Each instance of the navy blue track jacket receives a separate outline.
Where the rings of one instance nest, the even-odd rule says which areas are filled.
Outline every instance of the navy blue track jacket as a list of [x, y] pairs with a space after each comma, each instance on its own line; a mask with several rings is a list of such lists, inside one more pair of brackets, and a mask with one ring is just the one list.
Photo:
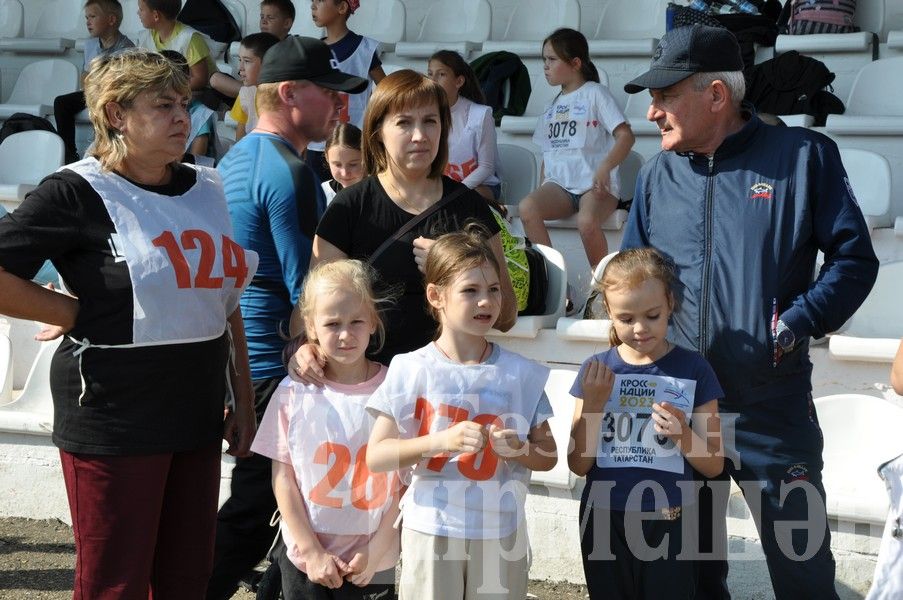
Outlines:
[[[808, 354], [808, 337], [818, 338], [839, 328], [863, 302], [875, 281], [878, 265], [866, 224], [853, 195], [835, 143], [819, 133], [801, 128], [768, 126], [752, 115], [741, 131], [726, 138], [712, 157], [688, 153], [663, 152], [650, 159], [639, 172], [633, 206], [624, 233], [622, 248], [653, 246], [674, 260], [679, 283], [675, 291], [679, 306], [672, 319], [670, 337], [675, 343], [699, 351], [712, 363], [729, 403], [744, 404], [810, 391], [812, 366]], [[798, 346], [775, 364], [773, 328], [775, 314], [795, 332]], [[816, 251], [824, 252], [825, 263], [815, 278]]]

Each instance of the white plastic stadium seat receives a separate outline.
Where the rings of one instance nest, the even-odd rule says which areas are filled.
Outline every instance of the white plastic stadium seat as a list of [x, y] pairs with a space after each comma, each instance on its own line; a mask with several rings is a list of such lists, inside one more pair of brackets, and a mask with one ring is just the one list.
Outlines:
[[33, 115], [44, 116], [52, 114], [54, 98], [59, 95], [66, 94], [78, 89], [79, 71], [75, 65], [63, 59], [45, 59], [30, 63], [22, 69], [7, 102], [0, 105], [0, 119], [4, 119], [19, 111]]
[[884, 263], [880, 265], [876, 281], [869, 295], [853, 316], [838, 333], [831, 336], [829, 342], [829, 352], [834, 360], [848, 360], [870, 362], [892, 362], [900, 339], [903, 338], [903, 318], [899, 309], [900, 299], [903, 295], [903, 261]]
[[427, 58], [440, 49], [454, 50], [466, 58], [472, 51], [479, 50], [482, 44], [489, 38], [491, 22], [491, 7], [488, 0], [459, 0], [455, 2], [437, 2], [430, 5], [416, 38], [409, 42], [397, 42], [394, 53], [399, 57], [416, 58]]
[[63, 54], [68, 49], [73, 47], [76, 39], [87, 37], [82, 3], [69, 0], [48, 0], [43, 6], [31, 31], [25, 30], [25, 37], [0, 40], [0, 49], [13, 52], [48, 54]]
[[658, 126], [646, 118], [651, 102], [649, 92], [644, 91], [634, 94], [628, 94], [624, 113], [630, 123], [635, 139], [633, 150], [641, 155], [644, 159], [648, 159], [661, 151], [661, 132]]
[[120, 0], [123, 10], [123, 22], [119, 30], [134, 42], [137, 41], [139, 32], [143, 31], [144, 29], [137, 15], [138, 5], [137, 0]]
[[9, 38], [22, 37], [24, 30], [24, 13], [22, 3], [18, 0], [0, 0], [0, 39]]
[[[14, 422], [17, 429], [27, 433], [36, 433], [45, 434], [52, 430], [53, 410], [53, 404], [50, 386], [50, 367], [53, 357], [62, 338], [53, 341], [42, 342], [36, 358], [30, 370], [21, 395], [13, 402], [2, 407], [0, 411], [0, 430], [8, 429], [8, 424]], [[22, 414], [27, 414], [29, 418], [23, 419]]]
[[889, 227], [893, 225], [893, 216], [890, 211], [891, 189], [891, 172], [889, 162], [882, 155], [866, 150], [841, 148], [840, 152], [842, 161], [846, 171], [855, 197], [870, 227]]
[[545, 261], [548, 278], [548, 287], [546, 299], [546, 310], [543, 315], [527, 316], [519, 316], [514, 326], [508, 331], [503, 333], [493, 332], [494, 336], [503, 337], [526, 338], [536, 338], [540, 329], [554, 328], [559, 318], [565, 316], [567, 269], [563, 255], [555, 249], [538, 244], [533, 245], [541, 252]]
[[[590, 55], [595, 56], [639, 56], [651, 57], [658, 41], [665, 32], [665, 11], [668, 0], [609, 0], [602, 10], [599, 20], [589, 41]], [[636, 18], [641, 14], [645, 18]]]
[[522, 146], [512, 144], [498, 143], [498, 151], [500, 162], [500, 172], [502, 183], [502, 192], [500, 200], [504, 205], [516, 205], [538, 186], [539, 169], [537, 157], [532, 151]]
[[903, 422], [903, 408], [877, 397], [858, 394], [840, 394], [815, 399], [817, 414], [824, 437], [824, 461], [823, 480], [827, 498], [827, 511], [829, 516], [856, 522], [883, 523], [887, 514], [888, 500], [884, 483], [877, 473], [878, 466], [903, 453], [903, 438], [899, 434], [899, 423]]
[[[564, 317], [558, 320], [556, 327], [556, 333], [559, 338], [569, 341], [587, 341], [607, 345], [609, 341], [609, 332], [611, 325], [611, 320], [600, 314], [600, 318], [583, 319], [582, 315], [575, 317]], [[619, 252], [612, 252], [604, 257], [596, 266], [593, 271], [593, 284], [601, 280], [602, 275], [607, 265]]]
[[545, 388], [545, 391], [553, 410], [554, 416], [549, 419], [549, 425], [556, 443], [558, 459], [555, 467], [549, 471], [544, 472], [536, 471], [531, 472], [531, 483], [570, 489], [575, 485], [576, 477], [570, 470], [567, 463], [567, 450], [569, 446], [571, 429], [576, 404], [576, 400], [569, 392], [575, 379], [577, 371], [561, 369], [551, 369]]
[[[524, 135], [532, 137], [538, 122], [538, 118], [557, 96], [560, 91], [560, 86], [553, 86], [549, 85], [543, 73], [539, 72], [530, 74], [531, 84], [531, 93], [524, 114], [520, 116], [507, 115], [503, 117], [500, 126], [501, 131], [513, 135]], [[603, 69], [598, 69], [600, 81], [602, 85], [608, 86], [609, 82], [608, 74]]]
[[554, 29], [565, 27], [578, 29], [580, 21], [580, 7], [577, 0], [518, 0], [511, 13], [502, 38], [485, 41], [482, 52], [507, 51], [517, 54], [524, 58], [541, 56], [541, 43]]
[[903, 57], [894, 57], [871, 62], [860, 69], [855, 79], [845, 104], [847, 115], [896, 116], [903, 116], [903, 107], [892, 95], [903, 92], [903, 79], [901, 75], [903, 71]]
[[4, 405], [11, 401], [13, 374], [12, 349], [9, 337], [4, 333], [0, 332], [0, 406]]
[[26, 193], [30, 191], [46, 176], [52, 173], [64, 164], [64, 145], [62, 140], [56, 133], [40, 130], [32, 130], [13, 134], [0, 143], [0, 201], [11, 212], [24, 198]]
[[319, 39], [325, 37], [325, 28], [317, 27], [313, 21], [309, 10], [300, 10], [296, 12], [296, 17], [290, 30], [290, 34], [297, 35]]
[[392, 52], [397, 42], [404, 38], [406, 13], [405, 7], [400, 0], [365, 0], [349, 19], [348, 24], [349, 28], [357, 33], [380, 41], [380, 52]]
[[891, 176], [891, 215], [896, 216], [903, 215], [903, 107], [897, 100], [903, 93], [903, 57], [893, 57], [868, 63], [858, 73], [846, 101], [845, 114], [828, 116], [824, 131], [842, 147], [864, 148], [880, 154], [890, 162]]

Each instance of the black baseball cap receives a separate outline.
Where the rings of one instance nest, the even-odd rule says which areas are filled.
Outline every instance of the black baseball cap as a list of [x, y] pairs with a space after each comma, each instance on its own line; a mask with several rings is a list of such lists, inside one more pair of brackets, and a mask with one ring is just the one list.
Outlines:
[[333, 66], [333, 55], [328, 46], [319, 39], [294, 35], [289, 35], [284, 39], [270, 47], [264, 55], [257, 83], [274, 83], [286, 81], [304, 80], [332, 90], [350, 93], [359, 93], [365, 90], [370, 81], [340, 71]]
[[626, 84], [623, 89], [630, 95], [646, 89], [661, 89], [669, 87], [696, 73], [705, 72], [742, 71], [744, 66], [738, 43], [734, 35], [727, 29], [695, 24], [691, 26], [672, 29], [662, 37], [655, 51], [649, 70]]

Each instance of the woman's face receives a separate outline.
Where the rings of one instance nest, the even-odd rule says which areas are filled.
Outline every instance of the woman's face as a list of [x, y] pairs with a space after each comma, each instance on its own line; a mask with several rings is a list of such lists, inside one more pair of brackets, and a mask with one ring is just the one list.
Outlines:
[[380, 129], [380, 137], [385, 148], [390, 168], [397, 168], [408, 176], [427, 176], [438, 153], [442, 126], [437, 102], [431, 102], [423, 106], [406, 108], [398, 112], [387, 114], [383, 120]]
[[190, 96], [171, 89], [162, 92], [154, 91], [141, 92], [128, 107], [114, 102], [107, 105], [108, 117], [112, 125], [121, 132], [128, 150], [126, 160], [140, 161], [150, 165], [167, 164], [180, 158], [184, 153], [190, 126], [190, 117], [187, 109]]

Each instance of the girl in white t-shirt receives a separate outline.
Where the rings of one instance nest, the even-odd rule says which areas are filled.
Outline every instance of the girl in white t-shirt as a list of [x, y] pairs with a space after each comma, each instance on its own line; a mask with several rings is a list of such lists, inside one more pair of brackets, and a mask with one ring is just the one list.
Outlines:
[[628, 156], [634, 142], [634, 135], [621, 110], [607, 88], [599, 83], [598, 71], [589, 58], [587, 40], [581, 33], [572, 29], [563, 28], [555, 31], [544, 40], [542, 49], [545, 77], [551, 86], [561, 86], [561, 91], [539, 118], [533, 141], [541, 147], [543, 158], [543, 174], [541, 186], [520, 202], [519, 212], [527, 237], [535, 243], [552, 245], [544, 221], [565, 218], [577, 212], [577, 225], [590, 266], [594, 267], [608, 252], [607, 242], [600, 225], [617, 208], [619, 193], [617, 166]]
[[531, 470], [549, 470], [556, 464], [556, 448], [547, 421], [552, 413], [544, 388], [549, 369], [487, 341], [485, 337], [501, 312], [499, 265], [479, 226], [467, 226], [464, 231], [440, 236], [429, 250], [425, 264], [426, 298], [441, 328], [437, 339], [419, 350], [394, 356], [383, 384], [371, 397], [367, 406], [377, 416], [367, 450], [367, 463], [373, 472], [388, 472], [414, 466], [409, 487], [402, 500], [404, 556], [400, 584], [401, 598], [525, 598], [529, 564], [524, 507]]
[[338, 123], [326, 141], [324, 157], [333, 179], [324, 181], [321, 185], [326, 197], [327, 204], [332, 201], [337, 192], [362, 180], [364, 176], [361, 147], [361, 132], [359, 128], [349, 123]]
[[485, 105], [485, 99], [475, 74], [467, 62], [456, 52], [449, 50], [440, 50], [429, 58], [427, 75], [442, 87], [447, 94], [451, 111], [452, 126], [448, 141], [450, 158], [444, 174], [462, 183], [489, 199], [498, 200], [501, 193], [501, 184], [498, 174], [499, 161], [495, 127], [491, 107]]
[[372, 419], [365, 409], [369, 397], [383, 381], [387, 368], [366, 358], [365, 350], [381, 343], [384, 333], [372, 287], [369, 267], [360, 261], [347, 259], [320, 264], [307, 275], [299, 305], [308, 340], [318, 345], [326, 359], [324, 387], [307, 385], [285, 378], [272, 396], [251, 449], [273, 460], [273, 487], [281, 516], [281, 546], [276, 558], [281, 571], [283, 598], [290, 599], [325, 597], [324, 588], [339, 591], [345, 599], [394, 595], [394, 571], [399, 552], [399, 535], [393, 524], [398, 516], [398, 476], [393, 473], [370, 473], [364, 460]]

